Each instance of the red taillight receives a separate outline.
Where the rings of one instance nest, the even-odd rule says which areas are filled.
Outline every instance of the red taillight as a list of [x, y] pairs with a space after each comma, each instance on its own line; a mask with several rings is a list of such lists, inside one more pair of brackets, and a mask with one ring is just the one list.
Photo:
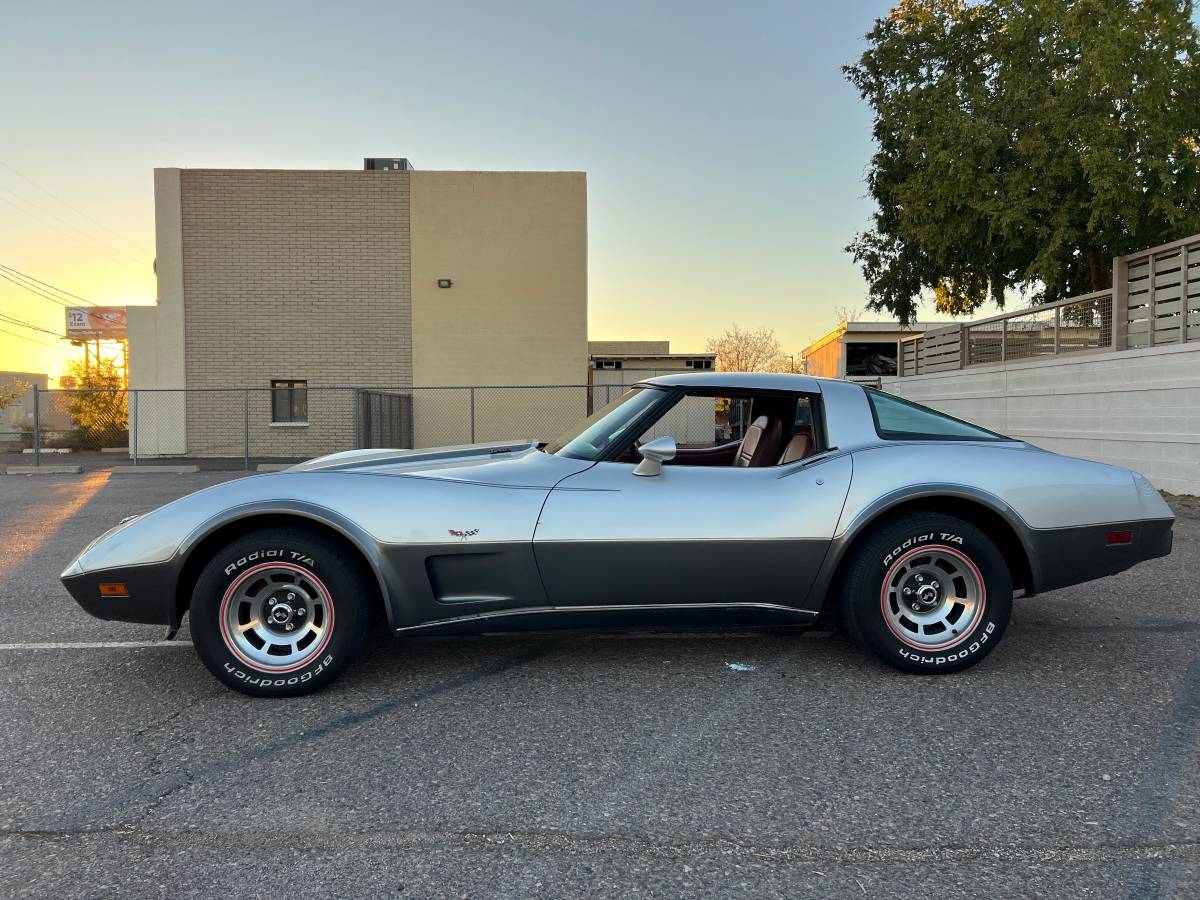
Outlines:
[[1131, 544], [1133, 540], [1133, 531], [1110, 531], [1107, 536], [1107, 544], [1111, 546]]

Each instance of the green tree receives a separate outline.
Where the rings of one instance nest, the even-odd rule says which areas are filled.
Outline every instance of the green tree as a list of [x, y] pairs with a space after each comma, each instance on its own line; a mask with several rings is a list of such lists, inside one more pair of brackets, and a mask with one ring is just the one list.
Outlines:
[[11, 381], [0, 385], [0, 410], [19, 403], [31, 386], [29, 383], [17, 379]]
[[1200, 40], [1189, 0], [902, 0], [868, 33], [869, 49], [844, 73], [874, 110], [875, 153], [866, 180], [877, 206], [872, 228], [857, 235], [848, 247], [869, 284], [869, 306], [911, 321], [922, 295], [932, 294], [940, 311], [970, 313], [990, 297], [1002, 307], [1006, 290], [1016, 288], [1036, 301], [1049, 301], [1111, 286], [1110, 257], [1200, 231]]
[[128, 441], [128, 414], [127, 395], [121, 370], [113, 359], [104, 358], [86, 363], [82, 360], [70, 360], [67, 368], [76, 388], [58, 395], [62, 408], [72, 419], [75, 427], [68, 439], [72, 445], [88, 448], [125, 445]]

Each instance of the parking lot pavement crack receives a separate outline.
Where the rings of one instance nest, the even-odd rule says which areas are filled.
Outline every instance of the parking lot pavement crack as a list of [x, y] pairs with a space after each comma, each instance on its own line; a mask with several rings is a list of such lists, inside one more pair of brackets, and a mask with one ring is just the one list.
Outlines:
[[249, 764], [272, 759], [297, 747], [366, 723], [401, 708], [412, 706], [461, 689], [487, 678], [494, 677], [549, 655], [562, 646], [557, 642], [545, 641], [523, 652], [471, 670], [433, 685], [424, 690], [391, 698], [366, 709], [336, 717], [322, 725], [293, 733], [266, 744], [196, 767], [183, 779], [174, 779], [163, 786], [161, 780], [152, 781], [158, 791], [146, 802], [146, 781], [136, 788], [106, 802], [102, 808], [92, 810], [91, 818], [104, 822], [126, 818], [128, 805], [140, 801], [147, 804], [137, 819], [142, 822], [173, 794], [191, 784], [236, 771]]
[[149, 804], [143, 813], [143, 818], [147, 818], [155, 811], [169, 798], [180, 791], [192, 786], [194, 782], [194, 777], [188, 770], [180, 769], [182, 776], [164, 790]]
[[225, 693], [225, 688], [218, 688], [211, 691], [205, 696], [187, 706], [181, 706], [161, 718], [146, 724], [130, 735], [134, 741], [140, 741], [151, 734], [165, 728], [178, 719], [186, 712], [199, 706], [209, 700], [215, 699]]
[[[786, 864], [860, 864], [877, 863], [924, 864], [954, 862], [988, 861], [1036, 864], [1141, 861], [1200, 861], [1200, 840], [1163, 843], [1113, 843], [1059, 847], [1008, 845], [977, 847], [954, 846], [914, 847], [830, 847], [797, 845], [765, 846], [718, 840], [706, 840], [674, 843], [612, 835], [577, 836], [559, 832], [418, 830], [374, 830], [357, 832], [275, 832], [273, 837], [295, 848], [310, 850], [391, 850], [522, 851], [555, 855], [615, 855], [672, 859], [723, 858]], [[257, 848], [261, 842], [260, 831], [169, 830], [126, 826], [117, 828], [85, 828], [73, 830], [34, 830], [0, 829], [0, 836], [33, 843], [66, 843], [96, 839], [148, 844], [160, 848], [184, 845], [195, 848]]]

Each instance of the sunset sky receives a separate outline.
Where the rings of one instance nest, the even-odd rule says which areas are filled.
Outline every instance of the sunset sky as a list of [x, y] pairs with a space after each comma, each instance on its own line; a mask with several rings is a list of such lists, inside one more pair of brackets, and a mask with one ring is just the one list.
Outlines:
[[[838, 70], [862, 52], [862, 37], [890, 4], [880, 0], [829, 3], [441, 3], [10, 3], [0, 35], [0, 81], [5, 113], [0, 149], [0, 263], [103, 305], [153, 303], [153, 167], [359, 168], [363, 156], [407, 156], [421, 169], [568, 169], [588, 172], [591, 338], [596, 339], [670, 339], [674, 350], [693, 351], [731, 324], [773, 328], [790, 353], [834, 326], [834, 306], [862, 307], [864, 283], [842, 247], [869, 218], [863, 175], [871, 152], [869, 113]], [[57, 338], [0, 320], [0, 369], [60, 373], [65, 350]], [[0, 279], [0, 313], [61, 334], [63, 308]]]

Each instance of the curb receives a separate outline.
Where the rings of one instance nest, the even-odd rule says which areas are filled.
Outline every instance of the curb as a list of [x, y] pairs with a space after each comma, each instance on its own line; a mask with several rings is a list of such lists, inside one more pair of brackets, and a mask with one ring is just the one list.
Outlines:
[[289, 463], [262, 463], [257, 466], [257, 471], [261, 473], [279, 472], [290, 468], [295, 464]]
[[153, 465], [123, 466], [113, 466], [111, 470], [113, 474], [190, 474], [199, 472], [199, 465]]
[[49, 475], [82, 474], [82, 466], [78, 464], [44, 464], [39, 466], [29, 465], [9, 465], [6, 471], [7, 475]]

